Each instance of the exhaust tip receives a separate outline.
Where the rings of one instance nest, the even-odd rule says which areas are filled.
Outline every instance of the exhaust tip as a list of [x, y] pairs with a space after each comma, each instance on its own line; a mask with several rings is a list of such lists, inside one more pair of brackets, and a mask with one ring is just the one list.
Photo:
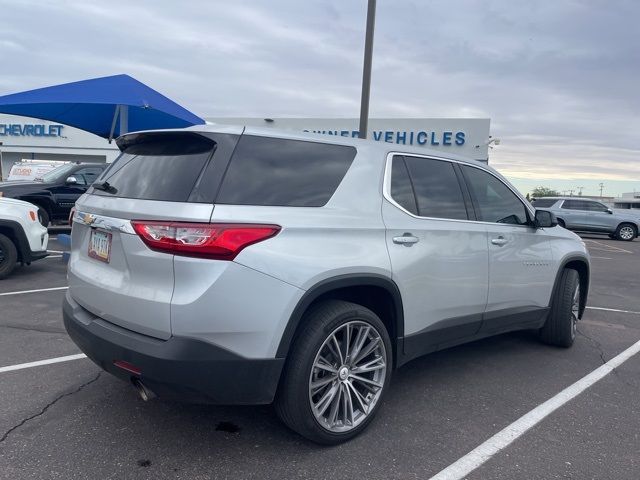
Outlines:
[[146, 386], [137, 378], [132, 378], [132, 383], [137, 392], [142, 400], [146, 402], [151, 400], [156, 397], [156, 394]]

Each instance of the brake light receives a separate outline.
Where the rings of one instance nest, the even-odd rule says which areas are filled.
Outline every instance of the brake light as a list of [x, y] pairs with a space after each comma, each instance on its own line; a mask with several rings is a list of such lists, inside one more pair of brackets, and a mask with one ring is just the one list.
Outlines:
[[150, 221], [141, 221], [135, 220], [131, 222], [134, 229], [146, 245], [153, 250], [178, 255], [223, 260], [232, 260], [247, 246], [263, 241], [276, 235], [280, 230], [280, 226], [274, 225], [252, 224], [215, 224]]
[[32, 221], [36, 221], [37, 219], [37, 217], [36, 212], [35, 212], [31, 210], [29, 211], [29, 215]]

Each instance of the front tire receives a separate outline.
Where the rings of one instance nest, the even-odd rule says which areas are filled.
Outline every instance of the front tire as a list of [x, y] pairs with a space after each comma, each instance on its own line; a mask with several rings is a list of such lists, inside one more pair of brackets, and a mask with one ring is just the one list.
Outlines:
[[636, 238], [638, 233], [637, 228], [635, 225], [628, 223], [621, 223], [617, 228], [615, 234], [615, 238], [622, 241], [631, 241]]
[[275, 404], [278, 415], [287, 426], [308, 439], [321, 444], [332, 445], [344, 442], [360, 434], [369, 424], [376, 414], [391, 377], [392, 348], [386, 327], [374, 312], [358, 304], [336, 300], [329, 300], [314, 306], [305, 316], [303, 334], [299, 335], [293, 344], [282, 378]]
[[6, 278], [15, 269], [17, 262], [17, 251], [16, 247], [11, 239], [0, 233], [0, 280]]
[[564, 269], [561, 275], [559, 283], [554, 294], [549, 315], [544, 325], [539, 331], [540, 337], [543, 342], [548, 344], [566, 348], [570, 347], [574, 342], [577, 330], [577, 323], [579, 315], [581, 294], [580, 289], [579, 275], [577, 271], [572, 269]]

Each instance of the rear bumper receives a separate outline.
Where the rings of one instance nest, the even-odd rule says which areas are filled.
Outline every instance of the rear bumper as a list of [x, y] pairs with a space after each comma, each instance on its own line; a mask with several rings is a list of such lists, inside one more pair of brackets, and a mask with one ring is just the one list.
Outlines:
[[[76, 303], [67, 292], [63, 305], [63, 319], [68, 334], [84, 353], [101, 368], [126, 381], [137, 378], [160, 397], [213, 404], [267, 404], [273, 401], [285, 359], [247, 359], [215, 345], [195, 339], [180, 337], [172, 337], [166, 341], [143, 335], [121, 328], [93, 315]], [[123, 360], [140, 369], [141, 375], [134, 375], [115, 366], [114, 360]]]

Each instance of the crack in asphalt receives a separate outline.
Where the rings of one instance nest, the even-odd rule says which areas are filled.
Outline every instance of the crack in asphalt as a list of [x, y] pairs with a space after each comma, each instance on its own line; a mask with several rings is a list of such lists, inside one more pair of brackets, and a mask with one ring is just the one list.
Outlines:
[[602, 364], [606, 364], [607, 360], [605, 358], [601, 343], [591, 337], [583, 332], [579, 329], [576, 329], [576, 331], [590, 342], [599, 353], [600, 358], [602, 362]]
[[[596, 340], [583, 332], [579, 329], [577, 329], [577, 332], [588, 340], [594, 347], [599, 353], [600, 358], [604, 366], [608, 362], [605, 358], [601, 343]], [[636, 388], [634, 385], [622, 377], [619, 372], [617, 368], [615, 368], [610, 372], [618, 379], [628, 386]]]
[[99, 372], [94, 378], [82, 384], [74, 390], [60, 395], [43, 407], [40, 412], [25, 418], [5, 432], [0, 439], [0, 445], [9, 437], [9, 435], [13, 432], [30, 421], [41, 416], [46, 413], [48, 409], [54, 405], [59, 401], [64, 398], [75, 394], [79, 392], [89, 385], [95, 382], [99, 379], [103, 372]]
[[31, 327], [27, 327], [16, 325], [0, 324], [0, 328], [5, 328], [21, 330], [26, 331], [32, 331], [41, 333], [54, 334], [62, 334], [66, 333], [64, 329], [44, 329]]

